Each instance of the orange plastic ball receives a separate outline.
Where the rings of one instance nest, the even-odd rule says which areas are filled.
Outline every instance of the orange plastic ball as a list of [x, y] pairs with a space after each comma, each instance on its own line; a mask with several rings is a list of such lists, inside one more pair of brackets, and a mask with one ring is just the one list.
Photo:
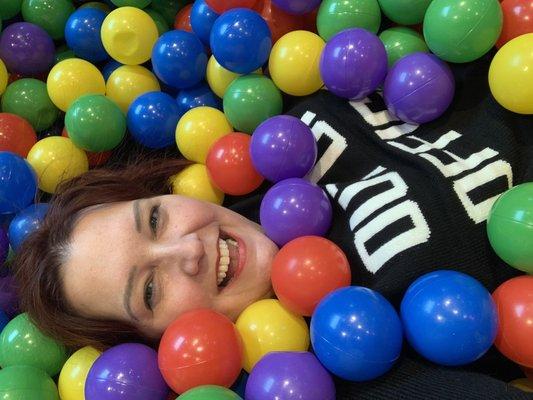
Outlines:
[[262, 5], [259, 11], [260, 14], [267, 23], [271, 31], [272, 39], [272, 43], [274, 43], [280, 38], [291, 31], [302, 30], [306, 30], [306, 16], [294, 15], [289, 14], [272, 4], [272, 0], [263, 0]]
[[35, 131], [30, 123], [23, 118], [17, 115], [9, 113], [0, 113], [0, 151], [8, 151], [13, 152], [25, 158], [33, 146], [37, 141], [37, 137]]
[[193, 32], [190, 20], [190, 16], [192, 7], [192, 4], [188, 4], [180, 10], [177, 14], [175, 18], [174, 25], [174, 29], [187, 31], [188, 32]]
[[521, 35], [533, 32], [533, 0], [505, 0], [501, 2], [501, 6], [503, 13], [503, 24], [502, 31], [496, 45], [499, 48], [509, 41]]
[[311, 316], [319, 302], [328, 294], [336, 289], [351, 285], [351, 272], [349, 263], [343, 251], [335, 244], [329, 240], [318, 236], [305, 236], [293, 240], [282, 247], [274, 259], [272, 268], [271, 277], [274, 290], [278, 298], [284, 306], [293, 312], [303, 316]]

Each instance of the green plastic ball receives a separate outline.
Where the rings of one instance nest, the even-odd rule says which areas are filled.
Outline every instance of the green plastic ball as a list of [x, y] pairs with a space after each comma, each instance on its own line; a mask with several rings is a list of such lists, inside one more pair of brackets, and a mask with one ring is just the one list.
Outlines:
[[125, 135], [126, 131], [126, 120], [124, 115], [116, 103], [102, 95], [87, 94], [80, 97], [72, 103], [66, 113], [65, 120], [65, 125], [71, 139], [77, 147], [93, 152], [100, 152], [110, 150], [116, 147], [121, 142]]
[[381, 22], [381, 11], [377, 0], [324, 0], [319, 9], [317, 17], [317, 27], [319, 35], [326, 41], [336, 34], [345, 29], [358, 27], [363, 28], [374, 33], [378, 32]]
[[0, 398], [11, 400], [58, 400], [60, 399], [56, 385], [52, 379], [43, 371], [34, 367], [26, 365], [20, 365], [16, 366], [11, 366], [0, 370]]
[[272, 80], [262, 75], [254, 74], [251, 74], [239, 77], [232, 82], [224, 94], [223, 103], [224, 113], [231, 124], [237, 131], [251, 134], [260, 123], [273, 116], [278, 115], [282, 112], [283, 102], [281, 92], [275, 85]]
[[533, 182], [529, 182], [514, 187], [500, 196], [494, 204], [490, 212], [487, 222], [487, 231], [489, 240], [494, 250], [500, 258], [513, 267], [526, 273], [533, 274]]
[[26, 119], [38, 133], [52, 126], [59, 116], [60, 111], [52, 102], [48, 94], [46, 84], [42, 81], [30, 78], [25, 78], [16, 81], [10, 84], [3, 95], [1, 103], [3, 112], [12, 113], [20, 116]]
[[164, 18], [169, 26], [173, 26], [174, 21], [177, 13], [186, 5], [192, 1], [186, 0], [152, 0], [151, 8], [160, 13]]
[[164, 17], [158, 12], [150, 8], [144, 10], [154, 21], [157, 27], [159, 35], [160, 36], [169, 30], [169, 26], [166, 21]]
[[422, 23], [426, 11], [432, 0], [379, 0], [379, 4], [383, 13], [392, 21], [404, 25], [412, 25]]
[[501, 7], [498, 0], [433, 0], [426, 12], [424, 19], [423, 29], [425, 40], [430, 50], [443, 60], [458, 63], [463, 63], [475, 60], [483, 56], [494, 46], [501, 32], [503, 19]]
[[61, 344], [41, 333], [38, 329], [29, 319], [26, 313], [23, 313], [11, 320], [6, 326], [0, 335], [0, 366], [3, 368], [16, 365], [28, 365], [42, 370], [52, 377], [59, 373], [61, 369], [68, 357], [67, 349]]
[[151, 2], [151, 0], [112, 0], [110, 1], [118, 7], [122, 7], [127, 6], [134, 7], [142, 9], [148, 6]]
[[242, 400], [242, 398], [234, 392], [224, 387], [212, 385], [204, 385], [206, 386], [201, 386], [191, 389], [179, 396], [179, 400], [207, 400], [205, 399], [214, 400]]
[[395, 27], [383, 31], [379, 36], [384, 45], [387, 52], [389, 68], [393, 66], [396, 61], [409, 54], [417, 52], [430, 52], [422, 36], [412, 29], [404, 27]]
[[74, 6], [70, 0], [23, 0], [22, 7], [22, 15], [25, 21], [33, 23], [43, 28], [55, 40], [60, 39], [64, 37], [64, 31], [66, 23], [69, 17], [75, 10]]
[[66, 45], [62, 45], [56, 49], [56, 52], [54, 64], [56, 64], [66, 59], [72, 58], [76, 58], [76, 56], [73, 50], [69, 49]]
[[7, 20], [12, 18], [19, 14], [21, 10], [22, 0], [0, 0], [0, 19]]

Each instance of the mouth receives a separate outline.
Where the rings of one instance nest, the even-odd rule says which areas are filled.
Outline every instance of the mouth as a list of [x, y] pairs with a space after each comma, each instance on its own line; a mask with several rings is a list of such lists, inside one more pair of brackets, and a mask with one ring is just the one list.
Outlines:
[[217, 247], [218, 254], [216, 268], [216, 281], [218, 289], [221, 290], [225, 288], [237, 278], [241, 271], [245, 260], [245, 246], [241, 239], [225, 232], [220, 231]]

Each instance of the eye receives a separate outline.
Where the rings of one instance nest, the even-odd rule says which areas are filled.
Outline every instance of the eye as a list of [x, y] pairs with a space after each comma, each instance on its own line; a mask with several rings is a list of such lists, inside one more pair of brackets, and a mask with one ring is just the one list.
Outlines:
[[159, 205], [156, 205], [151, 208], [149, 222], [150, 228], [153, 234], [156, 236], [159, 219]]
[[146, 308], [152, 311], [152, 307], [153, 307], [152, 303], [153, 293], [153, 277], [151, 277], [148, 281], [145, 287], [144, 294], [144, 301]]

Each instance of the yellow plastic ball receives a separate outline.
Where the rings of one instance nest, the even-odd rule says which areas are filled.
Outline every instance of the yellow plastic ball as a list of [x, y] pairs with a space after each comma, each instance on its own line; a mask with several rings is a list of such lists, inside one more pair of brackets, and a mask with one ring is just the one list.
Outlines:
[[160, 86], [158, 81], [154, 74], [144, 67], [135, 65], [135, 66], [125, 65], [116, 69], [109, 77], [106, 84], [106, 96], [114, 101], [125, 114], [126, 114], [131, 103], [139, 96], [147, 92], [156, 91], [160, 91]]
[[151, 56], [152, 47], [158, 38], [158, 32], [157, 27], [153, 19], [144, 11], [138, 8], [132, 7], [120, 7], [109, 13], [103, 22], [101, 29], [101, 36], [104, 47], [110, 56], [120, 63], [127, 65], [136, 65], [141, 64], [149, 60]]
[[224, 202], [224, 193], [213, 185], [209, 178], [206, 165], [200, 164], [192, 164], [184, 169], [179, 173], [171, 177], [170, 181], [172, 188], [172, 193], [214, 203], [220, 205]]
[[[215, 58], [214, 56], [211, 56], [208, 62], [207, 66], [206, 75], [206, 79], [211, 89], [218, 97], [223, 98], [226, 90], [233, 81], [234, 80], [241, 75], [228, 70], [221, 66]], [[260, 68], [252, 73], [258, 74], [262, 74], [262, 69]]]
[[496, 100], [505, 108], [511, 111], [522, 114], [533, 114], [533, 33], [529, 33], [518, 37], [508, 42], [502, 46], [493, 59], [489, 71], [489, 83], [491, 91]]
[[198, 107], [190, 110], [181, 117], [176, 128], [176, 133], [175, 137], [178, 148], [182, 155], [189, 160], [199, 163], [205, 164], [208, 152], [212, 144], [220, 138], [233, 131], [229, 122], [223, 113], [217, 109], [210, 107]]
[[106, 87], [104, 79], [101, 73], [94, 65], [87, 61], [76, 58], [70, 58], [62, 61], [56, 64], [49, 73], [47, 80], [47, 90], [50, 98], [55, 105], [65, 113], [72, 102], [81, 96], [87, 94], [105, 94]]
[[272, 79], [279, 89], [288, 94], [296, 96], [303, 96], [311, 94], [319, 90], [323, 85], [319, 68], [320, 57], [325, 44], [324, 40], [320, 36], [308, 31], [293, 31], [280, 38], [274, 45], [271, 52], [269, 63], [269, 71]]
[[96, 360], [101, 354], [101, 352], [89, 346], [80, 349], [70, 356], [70, 357], [64, 365], [61, 371], [58, 382], [59, 395], [61, 400], [85, 400], [85, 383], [90, 369]]
[[8, 80], [8, 73], [5, 65], [1, 59], [0, 60], [0, 95], [3, 94], [7, 86]]
[[270, 352], [277, 351], [307, 351], [310, 340], [308, 327], [303, 317], [293, 313], [284, 308], [278, 300], [272, 299], [266, 299], [254, 303], [246, 308], [241, 314], [236, 322], [236, 326], [240, 334], [243, 341], [244, 356], [243, 367], [249, 373], [256, 363], [265, 355]]
[[527, 393], [533, 393], [533, 381], [526, 378], [519, 378], [521, 379], [517, 379], [510, 382], [510, 385], [515, 387]]
[[82, 174], [88, 170], [88, 161], [86, 152], [76, 147], [69, 138], [57, 136], [51, 136], [43, 139], [37, 142], [31, 149], [27, 156], [27, 160], [36, 172], [40, 189], [48, 193], [55, 193], [57, 186], [62, 182]]

